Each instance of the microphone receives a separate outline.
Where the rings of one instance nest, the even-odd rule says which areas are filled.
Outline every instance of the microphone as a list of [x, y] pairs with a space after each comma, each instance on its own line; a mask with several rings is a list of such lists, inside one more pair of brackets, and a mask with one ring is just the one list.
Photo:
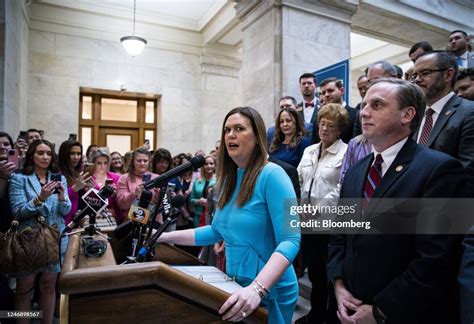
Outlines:
[[172, 179], [182, 174], [191, 170], [197, 169], [205, 164], [205, 158], [202, 156], [194, 156], [191, 160], [180, 165], [162, 174], [154, 179], [147, 181], [144, 185], [145, 190], [149, 190], [153, 188], [160, 187], [168, 183]]
[[98, 191], [95, 189], [91, 189], [84, 194], [81, 198], [85, 203], [88, 206], [82, 210], [80, 210], [74, 215], [73, 220], [65, 227], [71, 229], [80, 223], [85, 216], [90, 216], [95, 215], [99, 213], [107, 207], [108, 203], [107, 198], [111, 196], [114, 192], [114, 188], [110, 185], [106, 185]]
[[150, 212], [148, 208], [153, 195], [151, 191], [146, 190], [142, 192], [138, 201], [137, 200], [132, 204], [128, 214], [128, 219], [143, 224], [147, 224]]
[[154, 251], [158, 239], [171, 223], [172, 223], [176, 220], [180, 213], [179, 209], [175, 208], [171, 208], [169, 216], [165, 219], [163, 223], [156, 231], [144, 244], [141, 248], [138, 253], [138, 261], [140, 261], [144, 259], [150, 251]]
[[184, 206], [185, 202], [186, 202], [186, 198], [182, 195], [177, 195], [171, 198], [171, 207], [173, 207], [179, 209]]

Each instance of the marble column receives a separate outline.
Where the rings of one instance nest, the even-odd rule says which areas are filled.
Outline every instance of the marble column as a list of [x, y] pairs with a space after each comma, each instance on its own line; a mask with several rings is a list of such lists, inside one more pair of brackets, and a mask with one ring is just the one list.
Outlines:
[[278, 101], [281, 96], [288, 95], [294, 96], [298, 101], [302, 100], [298, 84], [299, 75], [305, 72], [312, 72], [319, 69], [350, 57], [350, 37], [351, 23], [350, 19], [357, 9], [358, 0], [338, 0], [334, 1], [318, 0], [251, 0], [239, 1], [236, 5], [237, 16], [242, 22], [243, 37], [242, 46], [243, 50], [242, 87], [242, 104], [254, 107], [262, 114], [267, 127], [274, 124], [274, 117], [278, 110]]
[[27, 10], [23, 1], [6, 1], [2, 0], [0, 3], [0, 96], [0, 130], [8, 132], [15, 140], [20, 128], [26, 129], [27, 125], [26, 116], [26, 103], [28, 60], [28, 28], [27, 21], [28, 17]]

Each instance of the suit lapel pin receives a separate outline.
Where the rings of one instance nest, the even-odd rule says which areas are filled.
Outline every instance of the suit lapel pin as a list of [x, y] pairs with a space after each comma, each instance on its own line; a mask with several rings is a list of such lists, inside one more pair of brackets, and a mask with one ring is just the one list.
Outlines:
[[403, 166], [402, 165], [398, 165], [395, 169], [398, 173], [399, 172], [403, 170]]
[[445, 115], [448, 116], [451, 114], [451, 110], [450, 110], [446, 112]]

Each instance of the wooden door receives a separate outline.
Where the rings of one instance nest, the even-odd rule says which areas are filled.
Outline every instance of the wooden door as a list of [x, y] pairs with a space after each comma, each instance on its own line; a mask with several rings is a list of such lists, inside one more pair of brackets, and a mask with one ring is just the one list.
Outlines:
[[139, 146], [139, 134], [138, 129], [115, 128], [107, 127], [99, 127], [99, 146], [108, 146], [111, 152], [117, 151], [123, 155], [127, 152], [131, 151]]

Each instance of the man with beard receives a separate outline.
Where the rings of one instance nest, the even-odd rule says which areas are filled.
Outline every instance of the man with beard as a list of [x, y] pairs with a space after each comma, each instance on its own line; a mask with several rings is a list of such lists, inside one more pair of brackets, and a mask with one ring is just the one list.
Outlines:
[[467, 55], [470, 49], [469, 42], [469, 37], [465, 31], [459, 30], [454, 30], [450, 35], [448, 41], [448, 48], [456, 57], [456, 62], [459, 68], [468, 68], [468, 60]]
[[427, 105], [422, 122], [415, 137], [418, 143], [428, 147], [448, 154], [459, 160], [466, 170], [471, 190], [474, 189], [474, 102], [458, 97], [453, 91], [457, 69], [456, 59], [453, 54], [445, 51], [435, 51], [428, 53], [422, 54], [415, 63], [413, 77], [417, 85], [421, 87], [427, 99]]
[[311, 73], [305, 73], [300, 76], [299, 80], [300, 86], [300, 91], [303, 97], [303, 101], [297, 105], [297, 109], [303, 118], [305, 122], [313, 124], [317, 119], [317, 115], [319, 107], [319, 99], [317, 98], [315, 93], [317, 85], [316, 77]]

